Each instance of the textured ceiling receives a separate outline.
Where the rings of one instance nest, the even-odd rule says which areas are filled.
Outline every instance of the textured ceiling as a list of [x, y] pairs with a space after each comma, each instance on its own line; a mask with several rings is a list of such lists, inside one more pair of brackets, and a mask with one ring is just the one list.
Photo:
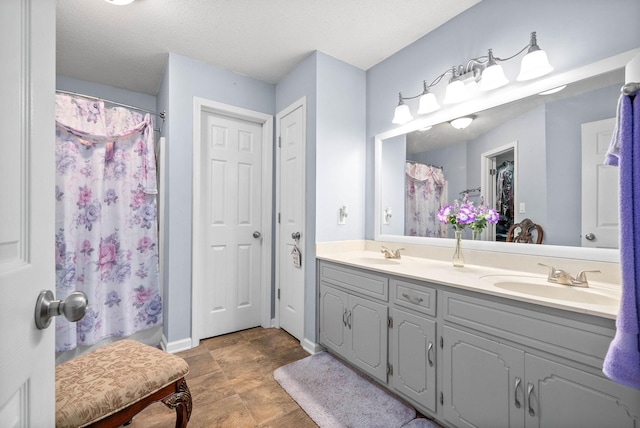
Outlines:
[[364, 70], [368, 69], [470, 7], [481, 0], [138, 0], [129, 6], [116, 6], [101, 0], [57, 0], [57, 74], [153, 95], [157, 93], [168, 53], [173, 52], [271, 83], [277, 82], [313, 51], [318, 50]]

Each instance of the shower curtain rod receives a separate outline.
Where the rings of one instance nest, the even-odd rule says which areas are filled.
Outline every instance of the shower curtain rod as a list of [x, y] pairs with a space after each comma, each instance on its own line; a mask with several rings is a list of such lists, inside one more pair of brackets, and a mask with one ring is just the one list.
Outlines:
[[104, 99], [87, 95], [69, 91], [61, 90], [56, 90], [57, 93], [62, 93], [70, 95], [73, 95], [93, 100], [106, 102], [112, 104], [144, 112], [155, 115], [159, 117], [164, 121], [166, 117], [166, 112], [160, 112], [160, 113], [146, 109], [133, 106], [114, 101]]

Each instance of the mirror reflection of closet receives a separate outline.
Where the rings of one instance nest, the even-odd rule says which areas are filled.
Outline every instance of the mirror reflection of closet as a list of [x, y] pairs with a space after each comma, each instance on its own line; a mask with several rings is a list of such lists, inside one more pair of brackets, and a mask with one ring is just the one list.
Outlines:
[[483, 193], [486, 205], [495, 209], [498, 213], [500, 218], [495, 227], [488, 227], [485, 232], [486, 236], [482, 239], [493, 241], [505, 242], [508, 228], [515, 223], [516, 192], [516, 175], [517, 141], [484, 153], [481, 156], [481, 169]]

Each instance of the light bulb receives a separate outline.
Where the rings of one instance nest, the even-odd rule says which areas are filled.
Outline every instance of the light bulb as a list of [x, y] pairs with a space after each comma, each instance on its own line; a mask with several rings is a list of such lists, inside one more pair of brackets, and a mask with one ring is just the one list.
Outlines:
[[407, 105], [402, 103], [396, 107], [394, 117], [392, 123], [401, 125], [406, 123], [412, 120], [413, 118]]
[[419, 106], [417, 114], [422, 115], [420, 114], [425, 114], [436, 111], [441, 108], [437, 101], [435, 94], [428, 92], [420, 96], [419, 101]]
[[506, 77], [503, 69], [501, 65], [495, 63], [487, 67], [482, 73], [479, 88], [482, 91], [487, 91], [495, 89], [504, 86], [510, 82]]
[[460, 102], [466, 100], [467, 96], [464, 83], [457, 79], [451, 81], [446, 88], [445, 97], [443, 101], [446, 104], [451, 104]]

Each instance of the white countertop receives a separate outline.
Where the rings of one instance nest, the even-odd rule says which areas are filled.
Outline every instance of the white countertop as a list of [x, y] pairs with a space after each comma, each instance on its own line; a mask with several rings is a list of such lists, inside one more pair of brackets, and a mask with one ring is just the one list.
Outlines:
[[[317, 254], [319, 259], [416, 280], [429, 282], [443, 285], [555, 308], [574, 312], [615, 319], [619, 309], [620, 289], [619, 285], [589, 280], [589, 287], [585, 288], [548, 283], [545, 275], [474, 265], [466, 265], [461, 268], [453, 267], [451, 262], [402, 255], [401, 259], [387, 259], [378, 251], [356, 250]], [[526, 291], [519, 291], [524, 287]]]

